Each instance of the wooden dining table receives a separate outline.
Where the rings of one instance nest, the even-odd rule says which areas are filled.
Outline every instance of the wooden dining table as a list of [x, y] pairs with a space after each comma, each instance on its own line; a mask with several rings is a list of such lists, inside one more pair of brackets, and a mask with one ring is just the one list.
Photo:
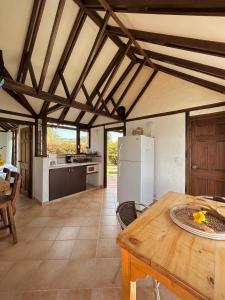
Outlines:
[[118, 236], [117, 240], [121, 250], [122, 266], [122, 300], [136, 300], [136, 280], [150, 276], [169, 289], [182, 299], [212, 299], [216, 300], [225, 299], [225, 241], [212, 240], [195, 235], [184, 230], [174, 224], [169, 215], [169, 211], [174, 205], [193, 202], [198, 203], [207, 203], [212, 206], [225, 208], [225, 204], [208, 200], [201, 200], [196, 197], [173, 192], [169, 192], [148, 209], [136, 220], [131, 224]]

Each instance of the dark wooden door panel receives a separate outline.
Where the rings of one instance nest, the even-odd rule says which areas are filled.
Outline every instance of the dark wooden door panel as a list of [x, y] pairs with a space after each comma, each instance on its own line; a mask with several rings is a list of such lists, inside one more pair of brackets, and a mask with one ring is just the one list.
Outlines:
[[21, 179], [22, 177], [21, 184], [21, 192], [22, 192], [32, 197], [31, 192], [31, 186], [32, 182], [31, 181], [31, 154], [32, 132], [30, 127], [25, 127], [20, 130], [20, 165]]
[[190, 168], [189, 172], [190, 176], [190, 188], [189, 192], [194, 195], [212, 195], [225, 196], [225, 115], [212, 117], [214, 116], [207, 117], [193, 118], [190, 123], [190, 143], [191, 147], [190, 162]]

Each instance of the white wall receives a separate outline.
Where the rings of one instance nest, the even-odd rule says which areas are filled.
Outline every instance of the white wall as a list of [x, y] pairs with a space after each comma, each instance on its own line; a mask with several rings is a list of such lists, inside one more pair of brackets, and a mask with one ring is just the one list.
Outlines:
[[169, 116], [162, 117], [129, 122], [126, 125], [127, 135], [132, 135], [132, 130], [138, 127], [143, 127], [145, 136], [151, 136], [155, 138], [155, 198], [157, 199], [169, 191], [174, 191], [184, 193], [185, 191], [185, 114], [178, 114]]
[[104, 127], [97, 127], [91, 129], [91, 150], [93, 151], [97, 151], [98, 153], [101, 157], [101, 162], [99, 165], [99, 181], [98, 185], [103, 186], [104, 182]]

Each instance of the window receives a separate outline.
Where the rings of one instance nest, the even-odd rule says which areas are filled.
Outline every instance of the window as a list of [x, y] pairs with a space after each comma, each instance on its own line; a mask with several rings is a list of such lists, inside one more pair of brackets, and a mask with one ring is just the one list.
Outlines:
[[87, 153], [87, 149], [89, 148], [89, 131], [87, 130], [80, 130], [80, 153]]
[[65, 154], [76, 154], [77, 152], [76, 130], [76, 129], [61, 128], [49, 127], [47, 129], [47, 149], [48, 153]]

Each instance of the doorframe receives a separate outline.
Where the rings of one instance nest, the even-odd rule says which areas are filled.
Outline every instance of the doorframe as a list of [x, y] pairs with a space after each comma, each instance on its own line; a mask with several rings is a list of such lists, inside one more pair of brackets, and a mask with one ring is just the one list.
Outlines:
[[[30, 173], [29, 188], [28, 193], [28, 197], [31, 198], [33, 197], [33, 155], [33, 125], [27, 125], [29, 126], [25, 126], [21, 128], [20, 129], [20, 130], [24, 128], [28, 127], [30, 131], [30, 167], [29, 169]], [[20, 157], [19, 159], [21, 160], [21, 132], [19, 132], [20, 137], [19, 138], [19, 142], [20, 144], [18, 146], [20, 149]], [[20, 162], [19, 160], [18, 162]]]
[[225, 110], [221, 112], [210, 113], [208, 114], [196, 115], [190, 116], [190, 112], [186, 112], [185, 115], [185, 126], [186, 132], [185, 137], [186, 135], [185, 152], [185, 178], [185, 192], [186, 194], [190, 194], [191, 190], [191, 164], [192, 150], [191, 137], [191, 133], [192, 127], [191, 129], [191, 124], [193, 120], [201, 120], [219, 117], [224, 117], [225, 119]]
[[121, 131], [122, 129], [124, 137], [126, 134], [126, 127], [125, 125], [123, 126], [107, 128], [104, 127], [104, 173], [103, 184], [105, 189], [107, 186], [107, 133], [110, 131]]

